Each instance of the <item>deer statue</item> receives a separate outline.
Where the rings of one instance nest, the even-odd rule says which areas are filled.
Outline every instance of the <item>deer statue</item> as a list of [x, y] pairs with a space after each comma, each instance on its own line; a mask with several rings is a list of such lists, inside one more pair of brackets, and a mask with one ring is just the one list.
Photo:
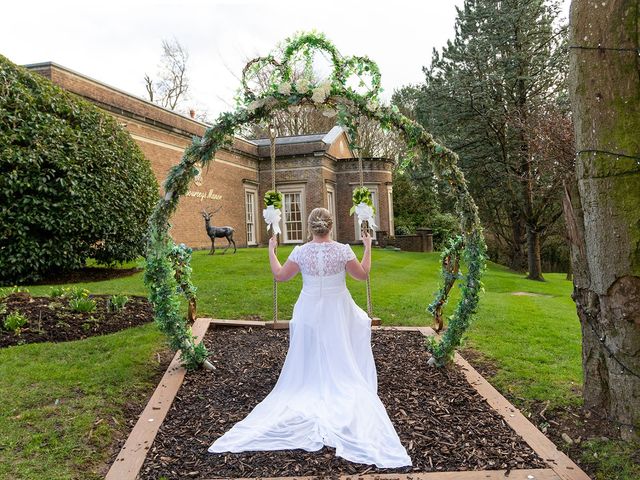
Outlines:
[[211, 226], [210, 222], [213, 214], [218, 212], [221, 208], [221, 206], [214, 211], [210, 213], [203, 209], [202, 211], [202, 215], [205, 221], [205, 225], [207, 233], [211, 240], [211, 249], [209, 253], [211, 255], [215, 254], [215, 238], [226, 238], [229, 242], [223, 253], [224, 255], [233, 242], [234, 250], [234, 255], [236, 252], [236, 245], [233, 239], [234, 228], [227, 226], [221, 227]]

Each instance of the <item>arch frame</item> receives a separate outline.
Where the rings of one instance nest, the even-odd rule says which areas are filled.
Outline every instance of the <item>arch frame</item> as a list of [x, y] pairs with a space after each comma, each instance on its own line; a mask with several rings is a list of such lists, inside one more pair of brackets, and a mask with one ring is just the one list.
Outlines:
[[[188, 249], [182, 245], [176, 246], [169, 234], [170, 219], [191, 181], [199, 173], [195, 164], [209, 165], [216, 151], [231, 144], [234, 135], [242, 126], [267, 119], [276, 111], [303, 105], [337, 111], [338, 122], [345, 127], [352, 142], [356, 137], [356, 120], [360, 115], [376, 121], [385, 129], [394, 129], [402, 136], [413, 155], [411, 162], [429, 162], [436, 177], [445, 181], [456, 200], [456, 210], [459, 217], [460, 235], [452, 239], [442, 254], [442, 283], [427, 311], [434, 313], [447, 303], [451, 283], [460, 280], [461, 297], [448, 321], [448, 327], [438, 341], [432, 337], [426, 346], [432, 354], [431, 364], [441, 366], [450, 362], [478, 307], [482, 275], [485, 268], [486, 246], [476, 204], [470, 193], [463, 173], [459, 167], [457, 154], [437, 142], [421, 125], [401, 114], [396, 106], [387, 106], [379, 103], [380, 75], [377, 65], [367, 57], [343, 57], [324, 35], [313, 32], [298, 34], [284, 43], [284, 60], [278, 61], [272, 56], [258, 58], [248, 63], [243, 72], [242, 86], [243, 92], [236, 110], [221, 114], [213, 125], [200, 137], [194, 137], [191, 145], [186, 148], [181, 161], [171, 168], [163, 185], [165, 194], [159, 200], [150, 218], [144, 281], [149, 290], [149, 298], [154, 307], [154, 318], [161, 331], [167, 335], [171, 348], [180, 351], [183, 364], [188, 369], [212, 367], [207, 359], [208, 353], [202, 342], [196, 343], [186, 319], [180, 312], [180, 302], [185, 293], [180, 285], [189, 282], [190, 267], [184, 267], [184, 259], [191, 255], [176, 255], [176, 249]], [[292, 83], [289, 61], [298, 51], [309, 58], [316, 51], [328, 52], [335, 70], [325, 81], [315, 84], [311, 81]], [[282, 76], [272, 76], [272, 83], [259, 93], [250, 90], [247, 76], [265, 65], [275, 67]], [[349, 78], [356, 75], [360, 80], [360, 86], [366, 86], [361, 75], [369, 75], [371, 87], [362, 93], [348, 84]], [[467, 266], [466, 275], [447, 267], [461, 261]], [[183, 266], [175, 265], [176, 256], [182, 258]], [[177, 270], [183, 276], [176, 280]], [[358, 144], [352, 146], [357, 152]]]

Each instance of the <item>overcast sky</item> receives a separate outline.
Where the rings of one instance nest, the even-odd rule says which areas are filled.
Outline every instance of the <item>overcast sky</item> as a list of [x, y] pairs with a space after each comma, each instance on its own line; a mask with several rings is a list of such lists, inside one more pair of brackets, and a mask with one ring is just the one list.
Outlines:
[[325, 33], [344, 55], [367, 55], [380, 66], [386, 100], [396, 88], [423, 80], [422, 67], [430, 61], [432, 49], [442, 47], [453, 34], [456, 5], [462, 5], [462, 0], [313, 0], [117, 0], [103, 1], [83, 0], [18, 0], [4, 3], [2, 9], [2, 26], [0, 30], [0, 54], [19, 64], [52, 61], [107, 84], [145, 98], [144, 73], [155, 75], [161, 53], [161, 40], [176, 38], [190, 53], [188, 68], [191, 85], [192, 104], [200, 109], [207, 108], [212, 117], [232, 108], [234, 95], [239, 83], [238, 78], [247, 59], [269, 53], [276, 44], [297, 31], [315, 29]]

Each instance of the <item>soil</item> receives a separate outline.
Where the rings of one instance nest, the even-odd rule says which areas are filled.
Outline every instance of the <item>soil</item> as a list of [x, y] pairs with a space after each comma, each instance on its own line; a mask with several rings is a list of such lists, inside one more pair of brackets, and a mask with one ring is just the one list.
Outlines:
[[[96, 310], [90, 313], [75, 312], [69, 306], [69, 300], [62, 297], [36, 297], [24, 292], [11, 294], [2, 300], [6, 307], [6, 313], [0, 315], [0, 348], [15, 345], [43, 342], [59, 342], [77, 340], [93, 336], [113, 333], [127, 328], [144, 324], [153, 321], [153, 309], [149, 301], [144, 297], [130, 296], [123, 309], [117, 312], [108, 312], [106, 304], [110, 295], [89, 295], [96, 303]], [[19, 334], [6, 330], [2, 327], [6, 316], [15, 311], [20, 312], [28, 319], [28, 323], [21, 328]]]
[[521, 296], [540, 297], [548, 297], [548, 298], [552, 297], [552, 295], [548, 295], [530, 292], [517, 291], [515, 292], [510, 293], [515, 296]]
[[130, 276], [143, 271], [143, 268], [117, 268], [95, 267], [85, 267], [75, 270], [53, 273], [48, 274], [46, 277], [34, 283], [34, 285], [49, 285], [88, 282], [94, 282], [115, 279]]
[[439, 369], [427, 367], [429, 356], [424, 347], [424, 338], [419, 332], [401, 331], [373, 331], [372, 344], [378, 373], [379, 395], [401, 440], [413, 462], [413, 466], [400, 469], [379, 469], [373, 466], [352, 463], [335, 456], [335, 449], [326, 447], [314, 453], [298, 449], [277, 451], [211, 454], [206, 452], [211, 443], [249, 413], [274, 387], [288, 348], [288, 330], [216, 327], [208, 332], [203, 340], [212, 354], [211, 359], [217, 368], [215, 372], [197, 371], [188, 374], [149, 452], [140, 474], [141, 479], [179, 478], [310, 476], [337, 476], [342, 474], [387, 473], [543, 468], [547, 466], [469, 384], [457, 367]]

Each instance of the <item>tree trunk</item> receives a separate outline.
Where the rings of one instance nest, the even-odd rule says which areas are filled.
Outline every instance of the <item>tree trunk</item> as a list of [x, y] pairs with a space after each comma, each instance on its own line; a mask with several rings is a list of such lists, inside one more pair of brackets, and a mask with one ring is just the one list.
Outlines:
[[526, 260], [523, 247], [524, 243], [524, 235], [520, 213], [515, 211], [511, 218], [512, 241], [510, 242], [509, 263], [509, 268], [514, 271], [519, 272], [524, 272], [526, 268]]
[[542, 273], [541, 256], [540, 233], [533, 227], [527, 225], [527, 238], [528, 260], [528, 274], [527, 279], [539, 281], [544, 281]]
[[574, 298], [583, 333], [584, 406], [619, 424], [622, 438], [637, 438], [640, 421], [640, 134], [640, 111], [639, 4], [638, 0], [610, 0], [606, 2], [591, 2], [574, 0], [571, 5], [570, 22], [570, 90], [575, 128], [577, 153], [576, 162], [577, 188], [570, 196], [570, 211], [567, 217], [572, 245], [572, 259], [574, 278]]

